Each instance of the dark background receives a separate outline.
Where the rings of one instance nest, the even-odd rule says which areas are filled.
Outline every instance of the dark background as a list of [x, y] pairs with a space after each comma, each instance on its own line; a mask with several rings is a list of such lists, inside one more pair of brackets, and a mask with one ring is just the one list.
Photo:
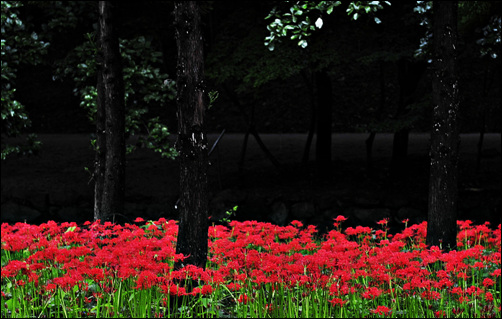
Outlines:
[[[207, 113], [206, 130], [211, 133], [210, 142], [214, 141], [223, 128], [227, 131], [212, 159], [210, 182], [212, 192], [211, 209], [215, 217], [234, 205], [240, 205], [236, 219], [257, 219], [284, 224], [295, 218], [326, 228], [339, 213], [350, 216], [348, 223], [376, 226], [373, 221], [386, 217], [390, 218], [392, 227], [399, 228], [399, 221], [409, 216], [416, 223], [426, 218], [428, 177], [428, 133], [431, 127], [430, 66], [423, 58], [423, 72], [411, 70], [406, 76], [417, 77], [417, 86], [410, 98], [410, 108], [403, 114], [397, 114], [401, 84], [405, 81], [399, 73], [399, 63], [414, 61], [413, 55], [426, 31], [413, 11], [414, 2], [396, 2], [377, 13], [382, 23], [377, 26], [370, 17], [363, 16], [357, 21], [350, 21], [341, 5], [329, 16], [323, 14], [324, 26], [309, 39], [309, 46], [303, 50], [285, 37], [272, 53], [262, 43], [268, 34], [265, 17], [279, 2], [216, 1], [202, 3], [206, 64], [207, 88], [219, 92], [219, 98]], [[29, 157], [12, 156], [2, 163], [2, 221], [42, 222], [48, 219], [83, 221], [92, 219], [92, 184], [82, 167], [92, 167], [92, 152], [87, 141], [94, 129], [73, 90], [75, 86], [71, 79], [53, 81], [57, 61], [64, 60], [70, 50], [85, 40], [84, 34], [92, 31], [97, 19], [94, 2], [82, 7], [75, 27], [61, 30], [53, 35], [45, 62], [36, 66], [25, 65], [19, 68], [16, 83], [16, 98], [25, 105], [32, 124], [28, 131], [38, 133], [44, 145], [38, 155]], [[487, 11], [462, 20], [467, 14], [460, 11], [458, 64], [461, 99], [459, 121], [462, 135], [461, 153], [459, 217], [500, 224], [500, 70], [500, 58], [481, 57], [476, 43], [490, 16], [501, 9], [499, 0]], [[177, 180], [177, 161], [162, 159], [151, 150], [139, 150], [128, 156], [126, 199], [127, 216], [117, 218], [118, 222], [128, 222], [137, 216], [176, 218]], [[315, 66], [325, 62], [332, 82], [333, 102], [333, 174], [323, 181], [316, 178], [313, 149], [309, 163], [300, 163], [310, 122], [312, 98], [309, 90]], [[152, 40], [153, 46], [163, 54], [161, 69], [173, 79], [176, 72], [176, 50], [171, 2], [144, 1], [120, 3], [120, 37], [131, 38], [142, 35]], [[389, 169], [394, 125], [408, 122], [411, 132], [406, 170], [398, 176], [391, 176]], [[273, 134], [263, 136], [265, 143], [283, 165], [280, 169], [274, 167], [251, 140], [244, 165], [239, 170], [243, 137], [247, 127], [245, 118], [253, 113], [257, 132]], [[22, 16], [40, 36], [52, 7], [28, 4], [22, 10]], [[150, 111], [160, 116], [174, 134], [177, 126], [174, 100]], [[364, 141], [370, 129], [376, 127], [378, 132], [375, 144], [375, 166], [370, 170], [366, 168]], [[497, 134], [487, 135], [482, 148], [481, 166], [476, 170], [477, 144], [481, 130]], [[243, 109], [237, 108], [230, 94], [238, 97]], [[385, 100], [381, 108], [382, 76], [385, 89]], [[259, 86], [252, 79], [269, 79]]]

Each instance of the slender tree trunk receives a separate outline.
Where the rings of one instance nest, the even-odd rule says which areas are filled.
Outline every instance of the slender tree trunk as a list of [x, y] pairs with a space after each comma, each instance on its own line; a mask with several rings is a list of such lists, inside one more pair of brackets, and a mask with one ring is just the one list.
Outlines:
[[317, 172], [318, 177], [329, 178], [331, 171], [331, 136], [332, 132], [331, 128], [332, 122], [332, 103], [333, 105], [331, 80], [326, 71], [319, 71], [315, 73], [316, 81], [318, 101], [317, 105], [318, 109], [317, 114], [317, 121], [316, 156]]
[[429, 193], [427, 239], [427, 245], [441, 246], [445, 249], [455, 249], [456, 245], [457, 225], [456, 226], [457, 212], [458, 188], [457, 182], [458, 172], [459, 144], [460, 142], [457, 121], [457, 116], [459, 105], [458, 80], [456, 68], [457, 28], [457, 1], [435, 1], [433, 9], [433, 50], [434, 54], [432, 87], [433, 103], [433, 123], [431, 137], [431, 146], [430, 155], [431, 159]]
[[114, 23], [115, 15], [115, 4], [109, 1], [99, 1], [100, 40], [103, 57], [102, 74], [103, 88], [104, 86], [106, 154], [105, 158], [106, 162], [105, 167], [101, 211], [101, 215], [102, 219], [111, 219], [118, 214], [123, 214], [124, 204], [125, 182], [125, 113], [124, 88], [121, 59], [118, 38]]
[[179, 152], [180, 170], [180, 220], [176, 251], [188, 257], [174, 266], [178, 269], [188, 264], [205, 268], [207, 259], [208, 247], [208, 196], [207, 179], [208, 158], [207, 139], [204, 130], [204, 121], [206, 102], [203, 79], [204, 71], [203, 48], [202, 35], [200, 25], [201, 21], [198, 4], [194, 1], [175, 2], [174, 14], [175, 18], [176, 39], [178, 52], [177, 69], [177, 107], [178, 131], [177, 148]]
[[[98, 63], [97, 90], [97, 101], [96, 124], [95, 160], [95, 164], [94, 179], [95, 183], [94, 194], [94, 220], [102, 219], [102, 201], [104, 182], [106, 159], [106, 146], [105, 123], [105, 97], [102, 70], [102, 65], [103, 61], [101, 52], [99, 52], [97, 57]], [[100, 37], [98, 34], [98, 40]]]

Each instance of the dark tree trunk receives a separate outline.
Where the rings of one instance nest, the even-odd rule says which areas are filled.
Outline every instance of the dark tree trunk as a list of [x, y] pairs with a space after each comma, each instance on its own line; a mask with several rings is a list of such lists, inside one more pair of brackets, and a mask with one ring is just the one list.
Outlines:
[[318, 177], [329, 178], [331, 171], [331, 151], [332, 103], [333, 105], [331, 80], [326, 71], [319, 71], [315, 73], [318, 100], [317, 107], [317, 118], [316, 157], [317, 173]]
[[456, 249], [456, 243], [457, 227], [456, 223], [457, 213], [458, 185], [457, 186], [459, 149], [459, 134], [457, 122], [457, 114], [459, 106], [458, 80], [456, 68], [457, 24], [457, 1], [435, 1], [433, 9], [433, 50], [434, 54], [432, 87], [433, 103], [433, 121], [431, 137], [431, 146], [430, 155], [431, 159], [428, 210], [427, 245], [441, 246], [445, 249]]
[[96, 124], [95, 160], [95, 164], [94, 179], [95, 183], [94, 194], [94, 220], [102, 219], [102, 201], [104, 182], [106, 160], [105, 117], [106, 116], [105, 109], [105, 97], [103, 80], [102, 69], [102, 65], [103, 61], [101, 52], [99, 52], [97, 57], [98, 63], [97, 90], [97, 101]]
[[208, 198], [207, 177], [208, 159], [207, 140], [204, 130], [204, 119], [206, 103], [203, 78], [204, 69], [202, 33], [200, 27], [200, 16], [198, 4], [194, 1], [175, 2], [174, 14], [178, 55], [177, 66], [177, 107], [178, 131], [177, 148], [179, 152], [180, 174], [180, 221], [176, 252], [189, 257], [174, 266], [178, 269], [188, 264], [205, 268], [207, 259], [208, 247]]
[[101, 211], [101, 218], [109, 220], [118, 214], [123, 214], [124, 204], [125, 180], [125, 113], [124, 88], [121, 59], [118, 38], [114, 23], [115, 15], [115, 5], [109, 1], [100, 1], [99, 4], [100, 39], [103, 58], [102, 69], [102, 78], [104, 90], [105, 120], [105, 131], [106, 145], [105, 166]]

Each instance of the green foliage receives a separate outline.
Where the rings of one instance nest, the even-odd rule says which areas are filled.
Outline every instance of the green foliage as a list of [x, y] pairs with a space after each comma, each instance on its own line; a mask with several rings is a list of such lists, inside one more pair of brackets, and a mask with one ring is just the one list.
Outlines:
[[225, 212], [226, 216], [221, 218], [219, 221], [221, 222], [230, 223], [231, 221], [231, 217], [236, 214], [238, 207], [239, 206], [234, 206], [232, 209]]
[[[292, 4], [288, 12], [283, 12], [275, 7], [265, 19], [276, 18], [266, 27], [270, 33], [265, 39], [265, 44], [272, 52], [275, 48], [274, 42], [279, 40], [279, 38], [289, 36], [291, 40], [297, 40], [300, 47], [305, 48], [308, 46], [307, 38], [318, 28], [319, 30], [323, 25], [322, 14], [326, 12], [329, 16], [335, 8], [343, 3], [340, 1], [304, 1]], [[390, 1], [356, 1], [349, 3], [346, 11], [352, 20], [357, 20], [361, 14], [369, 14], [374, 13], [378, 10], [383, 8], [382, 2], [390, 6]], [[375, 24], [382, 23], [378, 17], [374, 17]], [[317, 17], [313, 25], [312, 12], [318, 12], [314, 15]]]
[[[476, 42], [479, 46], [479, 52], [480, 56], [489, 56], [493, 59], [497, 59], [497, 52], [500, 52], [501, 38], [501, 15], [494, 13], [496, 5], [494, 2], [484, 1], [459, 1], [458, 6], [458, 23], [459, 33], [471, 29], [481, 29], [482, 35]], [[421, 24], [427, 27], [425, 34], [420, 41], [420, 46], [415, 53], [415, 57], [420, 58], [427, 57], [431, 63], [432, 61], [430, 58], [430, 44], [432, 40], [431, 19], [432, 19], [433, 1], [417, 1], [414, 11], [421, 17]]]
[[489, 23], [482, 29], [483, 36], [475, 42], [480, 46], [480, 56], [488, 56], [494, 59], [498, 58], [497, 52], [500, 52], [501, 40], [501, 28], [502, 30], [501, 15], [493, 15], [490, 19]]
[[19, 145], [2, 144], [2, 148], [1, 159], [5, 160], [8, 155], [12, 153], [13, 154], [28, 155], [37, 155], [41, 148], [43, 143], [39, 140], [36, 134], [31, 133], [27, 135], [24, 143]]
[[282, 81], [300, 73], [303, 69], [318, 69], [340, 63], [340, 57], [335, 50], [327, 48], [328, 43], [322, 43], [309, 47], [309, 52], [302, 50], [297, 50], [295, 45], [290, 42], [279, 43], [274, 51], [269, 51], [263, 47], [263, 31], [258, 28], [251, 30], [249, 34], [240, 40], [238, 46], [230, 45], [228, 41], [217, 42], [215, 46], [206, 59], [206, 76], [215, 80], [217, 84], [228, 82], [237, 84], [236, 93], [250, 92], [257, 95], [256, 89], [275, 80]]
[[213, 106], [215, 101], [216, 101], [219, 96], [219, 92], [213, 90], [208, 93], [209, 100], [208, 107], [208, 111]]
[[[161, 123], [159, 117], [148, 118], [148, 112], [150, 108], [161, 108], [166, 106], [168, 102], [174, 100], [176, 95], [175, 86], [175, 81], [160, 71], [162, 53], [154, 50], [151, 41], [142, 36], [132, 39], [121, 39], [119, 44], [123, 65], [123, 71], [126, 112], [126, 135], [131, 136], [146, 132], [146, 136], [140, 135], [138, 144], [126, 146], [129, 153], [139, 145], [143, 145], [160, 153], [162, 157], [174, 158], [177, 154], [174, 148], [170, 146], [168, 139], [169, 133], [167, 126]], [[87, 110], [88, 118], [95, 123], [97, 107], [97, 94], [96, 85], [98, 62], [97, 63], [98, 47], [93, 34], [88, 33], [86, 37], [87, 41], [75, 48], [57, 68], [57, 77], [71, 77], [75, 83], [74, 93], [81, 98], [80, 106]]]
[[[19, 16], [19, 9], [23, 4], [19, 1], [1, 1], [1, 67], [2, 71], [1, 76], [2, 80], [1, 85], [1, 107], [2, 133], [9, 137], [17, 136], [25, 131], [31, 124], [24, 106], [20, 102], [15, 99], [15, 83], [17, 68], [23, 64], [30, 64], [34, 65], [41, 62], [41, 56], [47, 53], [47, 48], [49, 43], [39, 40], [38, 34], [34, 32], [30, 32], [29, 29]], [[9, 145], [2, 142], [1, 155], [3, 161], [9, 153], [35, 153], [38, 149], [29, 149], [30, 146], [40, 147], [40, 142], [35, 143], [36, 135], [30, 135], [27, 140], [27, 144], [23, 146], [15, 145]]]

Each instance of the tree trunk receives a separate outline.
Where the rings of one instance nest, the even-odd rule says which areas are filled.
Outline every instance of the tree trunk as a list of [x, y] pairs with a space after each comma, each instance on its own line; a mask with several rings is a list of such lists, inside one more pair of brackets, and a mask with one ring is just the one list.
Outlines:
[[431, 146], [430, 155], [431, 159], [428, 210], [427, 245], [442, 246], [443, 249], [456, 249], [457, 224], [456, 226], [458, 190], [457, 180], [458, 174], [459, 141], [459, 134], [457, 122], [457, 114], [459, 106], [458, 80], [456, 68], [457, 22], [457, 1], [436, 1], [433, 8], [433, 50], [434, 54], [432, 87], [433, 103], [433, 124], [431, 136]]
[[204, 130], [204, 118], [206, 103], [203, 78], [204, 69], [202, 33], [200, 27], [200, 16], [198, 4], [194, 1], [175, 2], [174, 14], [178, 55], [177, 66], [177, 107], [178, 131], [177, 148], [179, 152], [180, 174], [180, 218], [176, 252], [188, 256], [184, 261], [176, 264], [174, 268], [178, 269], [189, 264], [205, 268], [207, 259], [208, 247], [208, 196], [207, 179], [208, 159], [207, 140]]
[[99, 1], [100, 40], [103, 57], [102, 74], [102, 78], [104, 90], [106, 154], [105, 159], [105, 168], [101, 212], [101, 218], [107, 220], [111, 219], [118, 214], [123, 214], [124, 204], [125, 182], [125, 113], [124, 88], [121, 59], [118, 38], [114, 24], [115, 8], [113, 3], [109, 1]]
[[331, 80], [326, 71], [319, 71], [315, 73], [316, 81], [318, 101], [317, 106], [317, 122], [316, 155], [317, 173], [318, 177], [327, 178], [329, 179], [331, 171], [331, 151], [332, 103], [333, 105]]
[[97, 95], [96, 130], [95, 153], [95, 164], [94, 179], [95, 183], [94, 192], [94, 220], [102, 219], [102, 201], [104, 182], [106, 159], [106, 146], [105, 123], [105, 98], [102, 68], [103, 61], [101, 52], [99, 52], [97, 57], [98, 63], [97, 90]]

